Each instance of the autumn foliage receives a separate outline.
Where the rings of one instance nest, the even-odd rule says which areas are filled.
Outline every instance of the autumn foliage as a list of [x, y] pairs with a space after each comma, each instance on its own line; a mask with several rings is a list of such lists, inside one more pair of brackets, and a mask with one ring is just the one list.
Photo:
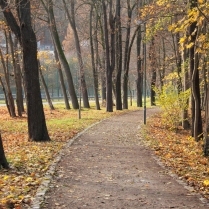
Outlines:
[[0, 169], [0, 209], [13, 208], [17, 209], [24, 208], [24, 205], [30, 205], [32, 199], [35, 194], [37, 189], [41, 182], [44, 175], [55, 157], [66, 142], [86, 127], [95, 122], [115, 114], [120, 114], [123, 112], [106, 113], [104, 109], [99, 112], [93, 109], [82, 109], [82, 119], [78, 120], [78, 112], [74, 110], [67, 111], [61, 105], [60, 108], [56, 108], [56, 110], [52, 111], [45, 107], [45, 112], [50, 136], [52, 140], [51, 142], [32, 142], [28, 141], [27, 124], [26, 116], [21, 118], [18, 117], [14, 118], [10, 117], [5, 107], [0, 107], [0, 114], [1, 116], [0, 123], [5, 153], [11, 169], [8, 170]]
[[154, 153], [158, 156], [165, 166], [167, 168], [173, 173], [177, 174], [179, 179], [181, 179], [187, 183], [190, 187], [191, 191], [201, 193], [205, 198], [209, 199], [209, 161], [207, 157], [203, 156], [202, 148], [203, 142], [197, 142], [190, 136], [189, 132], [179, 127], [177, 131], [173, 131], [167, 127], [162, 123], [162, 119], [161, 114], [157, 114], [148, 121], [148, 125], [144, 128], [145, 143], [154, 149]]

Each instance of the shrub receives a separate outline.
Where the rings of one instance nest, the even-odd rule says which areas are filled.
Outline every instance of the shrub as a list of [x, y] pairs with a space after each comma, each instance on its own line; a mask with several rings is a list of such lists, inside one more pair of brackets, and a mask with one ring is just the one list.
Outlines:
[[162, 121], [165, 126], [176, 131], [179, 125], [179, 124], [182, 120], [182, 111], [188, 109], [188, 100], [190, 96], [190, 90], [178, 92], [177, 87], [176, 87], [171, 83], [173, 82], [169, 82], [163, 86], [162, 89], [156, 88], [155, 87], [155, 91], [157, 96], [157, 101], [160, 106], [162, 110]]

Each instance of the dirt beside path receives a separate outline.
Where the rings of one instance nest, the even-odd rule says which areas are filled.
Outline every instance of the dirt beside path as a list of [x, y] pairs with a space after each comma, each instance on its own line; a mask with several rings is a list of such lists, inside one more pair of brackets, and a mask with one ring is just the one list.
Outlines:
[[[77, 138], [73, 145], [64, 150], [63, 156], [57, 165], [55, 174], [51, 183], [49, 191], [45, 194], [45, 200], [41, 208], [44, 209], [136, 209], [167, 209], [169, 208], [204, 209], [209, 207], [201, 202], [198, 195], [187, 190], [183, 185], [178, 183], [174, 178], [167, 174], [168, 172], [161, 166], [157, 162], [153, 156], [153, 152], [140, 141], [140, 126], [143, 122], [143, 111], [138, 111], [105, 120], [89, 129]], [[155, 109], [147, 109], [148, 116], [154, 113]]]

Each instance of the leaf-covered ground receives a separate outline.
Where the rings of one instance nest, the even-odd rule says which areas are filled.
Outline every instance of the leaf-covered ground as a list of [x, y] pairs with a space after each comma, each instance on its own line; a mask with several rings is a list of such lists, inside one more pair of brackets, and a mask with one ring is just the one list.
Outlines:
[[45, 106], [45, 112], [49, 133], [52, 141], [43, 143], [31, 142], [28, 141], [27, 128], [27, 120], [26, 116], [21, 118], [18, 117], [14, 118], [9, 117], [8, 113], [5, 107], [0, 107], [0, 130], [2, 135], [5, 152], [7, 159], [9, 162], [11, 169], [8, 170], [0, 169], [0, 209], [10, 208], [21, 209], [30, 204], [32, 198], [35, 194], [38, 187], [43, 177], [49, 166], [59, 151], [65, 143], [79, 132], [91, 124], [103, 119], [114, 115], [123, 113], [125, 111], [115, 111], [112, 113], [106, 113], [104, 109], [98, 111], [94, 109], [83, 109], [81, 113], [81, 120], [78, 119], [78, 111], [72, 110], [65, 110], [63, 106], [60, 106], [53, 111], [51, 111]]
[[163, 125], [161, 115], [157, 114], [148, 121], [148, 125], [144, 129], [144, 135], [146, 139], [146, 143], [153, 148], [154, 152], [157, 154], [167, 168], [168, 167], [172, 172], [178, 174], [179, 178], [185, 180], [187, 184], [193, 187], [195, 191], [201, 194], [206, 198], [209, 199], [209, 159], [203, 155], [202, 148], [203, 141], [197, 142], [190, 136], [190, 132], [179, 128], [176, 132], [170, 130]]

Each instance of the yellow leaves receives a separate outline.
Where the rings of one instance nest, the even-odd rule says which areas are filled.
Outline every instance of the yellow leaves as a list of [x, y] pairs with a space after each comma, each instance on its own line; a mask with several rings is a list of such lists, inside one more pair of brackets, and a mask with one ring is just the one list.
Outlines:
[[[208, 198], [209, 196], [209, 162], [208, 158], [204, 157], [202, 154], [202, 142], [196, 142], [193, 137], [189, 136], [188, 131], [182, 130], [179, 129], [177, 132], [173, 132], [167, 129], [163, 126], [162, 121], [161, 115], [157, 115], [149, 121], [147, 123], [145, 136], [149, 142], [148, 144], [153, 147], [156, 151], [156, 153], [169, 168], [180, 176], [186, 181], [188, 185], [193, 186], [203, 194]], [[161, 146], [156, 146], [156, 144], [161, 144]]]
[[190, 43], [185, 45], [187, 49], [188, 49], [194, 46], [194, 42], [190, 42]]
[[32, 177], [28, 177], [27, 179], [26, 177], [26, 182], [30, 182], [34, 180], [33, 179]]
[[169, 81], [169, 80], [178, 79], [179, 77], [178, 73], [176, 72], [172, 72], [174, 73], [169, 73], [168, 75], [164, 77], [164, 80]]
[[8, 174], [7, 176], [6, 174], [3, 178], [3, 180], [8, 180], [9, 178]]
[[209, 186], [209, 180], [207, 179], [203, 181], [203, 185], [207, 187]]
[[203, 0], [198, 0], [198, 4], [202, 4], [206, 1]]
[[[44, 109], [47, 120], [48, 129], [52, 140], [51, 142], [42, 143], [32, 142], [28, 142], [27, 137], [27, 122], [26, 117], [20, 118], [10, 118], [5, 106], [0, 108], [0, 124], [2, 133], [3, 143], [6, 152], [6, 156], [12, 169], [7, 171], [0, 170], [0, 208], [10, 203], [15, 209], [21, 208], [23, 202], [29, 205], [31, 200], [31, 197], [35, 195], [36, 191], [42, 180], [45, 173], [56, 155], [66, 142], [77, 133], [93, 123], [100, 120], [115, 115], [120, 114], [123, 112], [116, 111], [112, 113], [107, 113], [104, 107], [98, 115], [98, 110], [88, 109], [82, 109], [82, 120], [79, 120], [77, 116], [77, 110], [73, 110], [69, 111], [64, 109], [64, 105], [56, 105], [57, 109], [52, 112], [48, 107]], [[28, 206], [24, 206], [25, 209]]]
[[181, 37], [179, 43], [181, 44], [185, 43], [185, 42], [187, 39], [185, 36], [183, 37]]

